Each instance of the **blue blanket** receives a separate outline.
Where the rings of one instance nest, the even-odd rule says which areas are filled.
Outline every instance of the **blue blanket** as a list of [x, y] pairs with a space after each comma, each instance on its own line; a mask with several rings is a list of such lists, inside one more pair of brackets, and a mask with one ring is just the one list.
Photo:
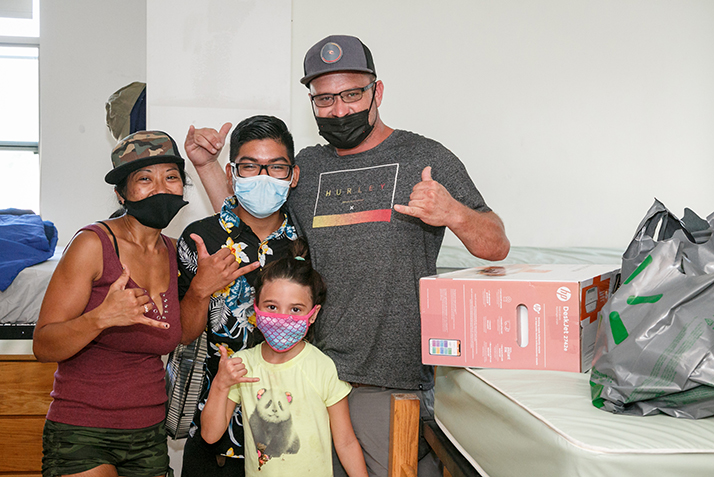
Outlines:
[[25, 268], [47, 260], [53, 256], [57, 242], [57, 229], [51, 221], [43, 221], [41, 217], [29, 211], [14, 209], [0, 210], [0, 291], [5, 291], [10, 285], [16, 276]]

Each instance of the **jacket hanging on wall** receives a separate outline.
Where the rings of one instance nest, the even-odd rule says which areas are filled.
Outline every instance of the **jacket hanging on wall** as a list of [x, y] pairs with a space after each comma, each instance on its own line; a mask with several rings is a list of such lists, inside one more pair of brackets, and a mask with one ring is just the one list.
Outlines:
[[123, 87], [111, 95], [105, 104], [106, 114], [106, 123], [111, 132], [113, 137], [118, 141], [135, 132], [146, 130], [146, 83], [140, 82], [135, 82]]

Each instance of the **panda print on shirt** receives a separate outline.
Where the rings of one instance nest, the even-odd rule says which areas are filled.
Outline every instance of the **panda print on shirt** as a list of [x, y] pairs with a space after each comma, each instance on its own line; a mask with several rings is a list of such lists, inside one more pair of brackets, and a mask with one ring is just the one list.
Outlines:
[[257, 405], [255, 410], [249, 418], [249, 422], [259, 459], [259, 468], [272, 458], [278, 457], [284, 454], [296, 454], [300, 448], [300, 442], [298, 436], [294, 430], [290, 408], [292, 401], [292, 395], [288, 392], [284, 392], [274, 389], [260, 389], [257, 394]]

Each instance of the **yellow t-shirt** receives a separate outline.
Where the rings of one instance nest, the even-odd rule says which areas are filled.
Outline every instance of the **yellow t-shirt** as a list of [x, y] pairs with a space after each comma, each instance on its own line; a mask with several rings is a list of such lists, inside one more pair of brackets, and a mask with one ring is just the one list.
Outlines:
[[232, 357], [240, 357], [245, 364], [248, 377], [257, 377], [261, 381], [254, 383], [243, 383], [232, 386], [228, 398], [242, 404], [245, 445], [245, 475], [265, 477], [291, 475], [332, 476], [332, 440], [327, 409], [347, 396], [351, 389], [349, 383], [339, 380], [334, 362], [314, 346], [306, 342], [304, 349], [292, 360], [277, 365], [266, 362], [261, 356], [261, 345], [235, 353]]

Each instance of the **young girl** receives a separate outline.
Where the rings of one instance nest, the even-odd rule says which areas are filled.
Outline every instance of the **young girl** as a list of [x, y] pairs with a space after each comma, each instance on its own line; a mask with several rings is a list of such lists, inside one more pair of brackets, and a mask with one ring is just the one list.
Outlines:
[[292, 474], [318, 476], [332, 476], [332, 440], [343, 467], [350, 476], [367, 476], [363, 453], [352, 428], [347, 399], [351, 386], [338, 378], [335, 366], [331, 359], [305, 340], [310, 325], [314, 323], [326, 295], [325, 283], [306, 258], [308, 246], [300, 238], [292, 243], [292, 256], [280, 259], [268, 265], [255, 281], [255, 305], [257, 326], [267, 340], [253, 348], [237, 352], [230, 360], [222, 346], [220, 365], [202, 414], [201, 436], [208, 444], [217, 441], [225, 431], [237, 403], [243, 406], [245, 445], [246, 475], [275, 476]]

